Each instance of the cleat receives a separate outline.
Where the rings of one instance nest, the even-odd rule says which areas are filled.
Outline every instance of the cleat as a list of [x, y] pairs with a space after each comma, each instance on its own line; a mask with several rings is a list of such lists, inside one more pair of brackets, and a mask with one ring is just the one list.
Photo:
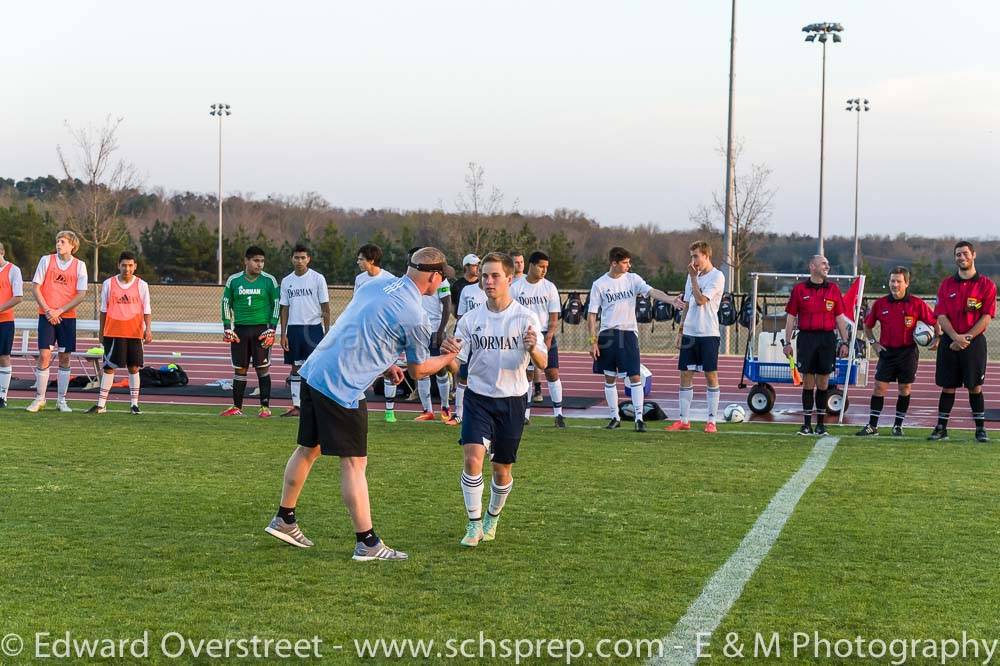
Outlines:
[[566, 424], [565, 419], [563, 415], [557, 415], [554, 419], [554, 424], [556, 428], [566, 429]]
[[486, 516], [483, 517], [482, 524], [482, 541], [491, 541], [495, 539], [497, 526], [500, 516], [493, 516], [487, 511]]
[[101, 406], [95, 404], [91, 407], [84, 413], [89, 414], [103, 414], [107, 412], [107, 407]]
[[301, 548], [307, 548], [311, 547], [315, 544], [303, 534], [297, 523], [288, 523], [279, 516], [275, 516], [271, 521], [264, 531], [269, 534], [288, 544]]
[[621, 423], [620, 419], [616, 418], [613, 418], [609, 420], [609, 423], [604, 428], [610, 430], [616, 429], [620, 427]]
[[467, 525], [466, 533], [460, 542], [462, 546], [471, 547], [477, 546], [484, 537], [484, 528], [482, 520], [470, 520]]
[[434, 421], [435, 417], [433, 411], [425, 411], [413, 419], [415, 421], [419, 421], [423, 422]]
[[896, 437], [900, 437], [904, 436], [904, 433], [902, 427], [897, 425], [893, 425], [891, 432], [891, 436]]
[[929, 441], [945, 441], [949, 439], [947, 428], [948, 427], [940, 425], [936, 425], [931, 434], [928, 438]]
[[823, 424], [818, 424], [815, 429], [814, 434], [821, 437], [827, 435], [828, 433], [826, 426]]
[[0, 398], [0, 409], [6, 408], [7, 407], [7, 403], [5, 398], [1, 397]]
[[446, 423], [452, 419], [452, 412], [450, 408], [446, 407], [442, 407], [440, 415], [442, 422]]
[[534, 392], [530, 401], [534, 403], [539, 403], [543, 402], [543, 396], [541, 390]]
[[384, 412], [384, 421], [387, 423], [396, 423], [397, 421], [394, 411], [395, 410], [389, 409]]
[[863, 428], [855, 433], [855, 436], [860, 437], [875, 437], [879, 436], [879, 432], [877, 427], [869, 424], [866, 424]]
[[270, 418], [272, 415], [271, 410], [267, 406], [263, 406], [259, 408], [258, 414], [258, 418]]
[[279, 415], [279, 418], [284, 417], [300, 417], [300, 408], [296, 406], [292, 406], [286, 411]]
[[717, 424], [711, 421], [706, 423], [704, 430], [705, 433], [713, 434], [718, 432]]
[[64, 413], [72, 413], [73, 410], [68, 404], [65, 400], [58, 400], [57, 403], [57, 408], [59, 412]]
[[130, 414], [133, 415], [142, 415], [142, 411], [139, 406], [140, 405], [135, 404], [130, 406]]
[[243, 413], [240, 408], [233, 406], [224, 411], [220, 413], [220, 416], [226, 417], [237, 416], [243, 416]]
[[691, 429], [690, 423], [687, 423], [679, 420], [666, 427], [665, 426], [664, 430], [670, 432], [686, 431]]
[[460, 424], [460, 420], [453, 413], [449, 419], [444, 421], [444, 424], [448, 426], [457, 426]]
[[641, 433], [647, 432], [647, 428], [645, 422], [641, 419], [636, 421], [635, 422], [634, 427], [634, 431]]
[[798, 435], [803, 436], [811, 436], [815, 434], [811, 426], [803, 424], [797, 432]]
[[46, 400], [42, 399], [34, 399], [25, 409], [29, 412], [35, 413], [45, 408]]
[[358, 561], [388, 560], [399, 561], [408, 559], [408, 554], [404, 552], [395, 550], [385, 545], [383, 541], [379, 539], [375, 546], [369, 547], [362, 542], [357, 542], [352, 559]]
[[975, 432], [975, 438], [976, 442], [981, 443], [988, 443], [989, 439], [987, 433], [985, 429], [977, 429]]

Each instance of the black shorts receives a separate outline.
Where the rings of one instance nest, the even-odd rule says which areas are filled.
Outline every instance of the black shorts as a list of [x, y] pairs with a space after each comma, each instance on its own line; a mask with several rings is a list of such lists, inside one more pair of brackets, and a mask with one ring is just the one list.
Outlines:
[[320, 323], [313, 325], [288, 325], [286, 333], [289, 349], [283, 355], [284, 364], [302, 366], [324, 337], [323, 327]]
[[12, 350], [15, 333], [15, 322], [11, 321], [6, 322], [0, 322], [0, 356], [9, 356]]
[[465, 393], [461, 434], [459, 444], [480, 444], [485, 446], [492, 462], [500, 464], [515, 464], [524, 425], [524, 414], [527, 404], [526, 395], [496, 398], [479, 395], [467, 389]]
[[879, 355], [875, 377], [876, 381], [883, 382], [897, 382], [901, 384], [910, 384], [914, 382], [918, 366], [919, 352], [916, 344], [906, 347], [886, 348]]
[[796, 339], [796, 352], [797, 366], [800, 372], [804, 374], [828, 375], [834, 372], [836, 363], [837, 344], [834, 332], [830, 331], [800, 331]]
[[368, 421], [366, 401], [361, 400], [358, 407], [353, 409], [343, 407], [322, 393], [303, 382], [301, 388], [301, 413], [299, 422], [297, 443], [301, 446], [309, 448], [320, 447], [322, 455], [345, 457], [367, 457], [367, 445]]
[[678, 368], [682, 371], [715, 372], [718, 368], [718, 359], [720, 344], [720, 337], [702, 336], [692, 336], [682, 335], [681, 346], [678, 359]]
[[234, 368], [249, 368], [251, 365], [256, 368], [262, 368], [270, 366], [270, 348], [266, 349], [262, 346], [262, 342], [259, 338], [270, 326], [263, 324], [261, 325], [238, 325], [234, 327], [234, 331], [239, 338], [239, 342], [231, 343], [231, 360]]
[[104, 369], [113, 369], [143, 366], [143, 349], [142, 340], [134, 338], [105, 338], [104, 343], [105, 347], [104, 364]]
[[981, 335], [975, 336], [967, 348], [961, 351], [950, 350], [951, 339], [946, 335], [942, 335], [937, 349], [935, 379], [936, 385], [942, 388], [958, 388], [963, 386], [969, 389], [982, 385], [985, 380], [987, 365], [987, 346], [985, 337]]
[[594, 374], [616, 375], [622, 371], [629, 377], [640, 375], [640, 358], [637, 334], [633, 331], [626, 331], [618, 329], [607, 329], [599, 333], [597, 344], [600, 354], [593, 364], [593, 370]]

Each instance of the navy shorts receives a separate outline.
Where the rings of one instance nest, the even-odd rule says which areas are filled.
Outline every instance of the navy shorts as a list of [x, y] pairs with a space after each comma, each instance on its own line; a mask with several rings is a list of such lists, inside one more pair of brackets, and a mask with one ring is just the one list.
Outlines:
[[76, 327], [77, 323], [75, 318], [63, 318], [59, 324], [53, 326], [44, 315], [39, 315], [38, 332], [38, 350], [48, 349], [62, 353], [71, 353], [76, 351]]
[[718, 368], [718, 357], [720, 345], [720, 337], [710, 337], [682, 335], [681, 346], [678, 361], [678, 368], [682, 371], [715, 372]]
[[599, 357], [593, 362], [593, 373], [598, 374], [617, 374], [623, 371], [628, 376], [635, 376], [640, 374], [640, 361], [638, 337], [634, 331], [625, 331], [617, 329], [608, 329], [600, 332], [598, 339]]
[[15, 324], [12, 320], [8, 322], [0, 322], [0, 356], [9, 356], [12, 350], [15, 333]]
[[460, 380], [464, 382], [468, 379], [468, 362], [460, 364], [458, 376]]
[[516, 460], [518, 450], [524, 427], [524, 414], [527, 404], [526, 395], [510, 397], [494, 398], [480, 395], [467, 389], [465, 393], [463, 417], [459, 444], [481, 444], [486, 447], [492, 462], [503, 464], [513, 464]]
[[313, 325], [288, 325], [286, 333], [289, 349], [283, 356], [285, 364], [302, 366], [324, 337], [323, 327], [320, 323]]
[[[559, 369], [558, 344], [558, 339], [554, 336], [551, 344], [547, 349], [547, 365], [546, 369]], [[528, 371], [534, 371], [534, 364], [529, 360]], [[544, 340], [545, 334], [544, 332], [539, 336]]]

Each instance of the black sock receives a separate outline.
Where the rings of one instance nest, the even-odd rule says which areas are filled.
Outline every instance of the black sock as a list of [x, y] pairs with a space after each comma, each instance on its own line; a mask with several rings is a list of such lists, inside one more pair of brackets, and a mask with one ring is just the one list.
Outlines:
[[812, 412], [814, 405], [814, 393], [812, 389], [803, 389], [802, 394], [802, 403], [804, 414], [804, 424], [807, 426], [811, 426], [812, 418]]
[[954, 405], [955, 397], [955, 393], [942, 392], [939, 398], [939, 408], [938, 421], [937, 425], [942, 428], [946, 428], [947, 426], [951, 411]]
[[235, 407], [241, 409], [243, 405], [244, 396], [246, 388], [247, 379], [245, 375], [235, 375], [234, 378], [232, 391], [233, 395], [233, 403]]
[[983, 393], [979, 392], [980, 393], [969, 393], [969, 400], [977, 430], [983, 430], [985, 426], [985, 401]]
[[884, 396], [880, 396], [872, 395], [870, 405], [870, 414], [869, 425], [873, 428], [877, 428], [880, 415], [884, 406]]
[[828, 389], [820, 389], [816, 388], [816, 421], [818, 426], [823, 426], [828, 402]]
[[272, 382], [269, 374], [258, 375], [258, 379], [260, 398], [260, 405], [263, 407], [268, 407], [271, 391]]
[[909, 406], [910, 400], [910, 395], [898, 395], [896, 405], [896, 413], [894, 425], [901, 428]]
[[534, 382], [534, 392], [537, 393], [541, 393], [542, 388], [541, 387], [541, 383], [539, 382]]
[[378, 543], [379, 539], [373, 529], [370, 529], [364, 532], [355, 533], [357, 542], [363, 542], [368, 547], [373, 547]]
[[286, 523], [293, 524], [296, 522], [295, 512], [295, 508], [293, 507], [290, 508], [279, 505], [277, 516], [283, 519]]

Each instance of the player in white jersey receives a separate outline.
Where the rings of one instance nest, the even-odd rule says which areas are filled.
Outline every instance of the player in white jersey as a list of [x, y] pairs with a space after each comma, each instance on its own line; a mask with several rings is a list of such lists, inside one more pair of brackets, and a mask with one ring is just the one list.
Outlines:
[[15, 332], [15, 324], [14, 309], [23, 299], [23, 277], [19, 268], [5, 259], [5, 246], [0, 242], [0, 408], [6, 408], [6, 399], [12, 375], [10, 354], [12, 350]]
[[[461, 318], [471, 312], [485, 304], [488, 299], [478, 281], [464, 286], [457, 307], [456, 319], [460, 322]], [[464, 409], [464, 395], [467, 385], [467, 366], [462, 363], [456, 376], [455, 408], [452, 420], [445, 422], [449, 425], [456, 425], [462, 421]]]
[[[544, 371], [552, 404], [556, 427], [565, 429], [566, 425], [562, 412], [562, 385], [559, 376], [558, 348], [555, 335], [559, 314], [561, 310], [561, 300], [556, 286], [545, 277], [549, 266], [549, 256], [540, 251], [535, 251], [529, 256], [527, 273], [525, 279], [513, 284], [511, 290], [512, 297], [535, 313], [542, 325], [541, 331], [548, 353], [548, 363]], [[529, 378], [534, 381], [534, 392], [538, 399], [532, 398], [536, 402], [541, 402], [541, 391], [540, 378], [542, 370], [529, 365]], [[530, 402], [525, 411], [525, 425], [530, 420]]]
[[299, 370], [330, 328], [331, 320], [328, 285], [324, 276], [308, 267], [311, 260], [311, 252], [306, 246], [299, 244], [294, 247], [291, 258], [293, 272], [282, 279], [280, 286], [280, 317], [281, 335], [280, 342], [284, 355], [284, 362], [291, 366], [290, 383], [292, 406], [281, 417], [300, 417], [301, 393], [301, 380]]
[[[468, 364], [468, 387], [465, 397], [465, 410], [460, 440], [464, 461], [461, 487], [468, 518], [466, 533], [460, 542], [465, 546], [476, 546], [481, 540], [494, 540], [499, 517], [513, 485], [511, 473], [523, 431], [523, 413], [529, 388], [526, 371], [529, 361], [542, 368], [547, 364], [547, 350], [539, 334], [540, 324], [537, 316], [510, 296], [514, 267], [510, 255], [492, 253], [483, 258], [481, 283], [487, 296], [487, 303], [462, 317], [456, 330], [456, 337], [462, 348], [458, 360]], [[486, 516], [482, 516], [483, 481], [482, 472], [485, 456], [488, 452], [491, 460], [491, 495]]]
[[[650, 286], [639, 276], [631, 272], [631, 254], [623, 247], [613, 247], [609, 253], [609, 271], [594, 282], [591, 289], [588, 322], [594, 374], [604, 374], [604, 390], [611, 417], [606, 429], [614, 429], [620, 426], [616, 380], [619, 371], [626, 374], [635, 412], [635, 432], [646, 432], [646, 427], [643, 418], [644, 394], [638, 340], [638, 328], [635, 311], [637, 296], [650, 294], [658, 300], [667, 301], [672, 300], [666, 293]], [[600, 311], [600, 320], [598, 328], [598, 311]]]
[[511, 251], [510, 255], [512, 258], [514, 265], [514, 271], [512, 284], [522, 281], [525, 277], [525, 262], [523, 254], [520, 250], [515, 249]]
[[[439, 355], [441, 345], [446, 336], [446, 328], [451, 315], [451, 293], [449, 280], [444, 278], [434, 295], [423, 295], [421, 299], [431, 325], [432, 335], [429, 349], [431, 356]], [[446, 367], [435, 375], [441, 403], [441, 420], [447, 424], [456, 425], [449, 407], [449, 368]], [[435, 421], [434, 417], [430, 377], [417, 380], [417, 388], [422, 407], [422, 413], [415, 418], [416, 421]], [[411, 255], [421, 248], [411, 248]], [[457, 372], [457, 367], [452, 370]]]
[[379, 246], [372, 244], [366, 244], [359, 248], [356, 262], [362, 272], [356, 276], [354, 286], [355, 291], [367, 283], [378, 280], [389, 279], [396, 279], [395, 275], [381, 267], [381, 261], [383, 256], [383, 252]]
[[718, 378], [718, 357], [720, 342], [719, 308], [725, 287], [725, 275], [711, 264], [711, 246], [706, 241], [698, 241], [691, 244], [689, 248], [691, 258], [683, 298], [684, 315], [677, 336], [679, 352], [680, 387], [679, 391], [680, 419], [664, 429], [672, 432], [690, 430], [689, 413], [693, 397], [693, 376], [696, 371], [705, 373], [708, 415], [704, 430], [708, 433], [717, 432], [716, 422], [720, 393]]

